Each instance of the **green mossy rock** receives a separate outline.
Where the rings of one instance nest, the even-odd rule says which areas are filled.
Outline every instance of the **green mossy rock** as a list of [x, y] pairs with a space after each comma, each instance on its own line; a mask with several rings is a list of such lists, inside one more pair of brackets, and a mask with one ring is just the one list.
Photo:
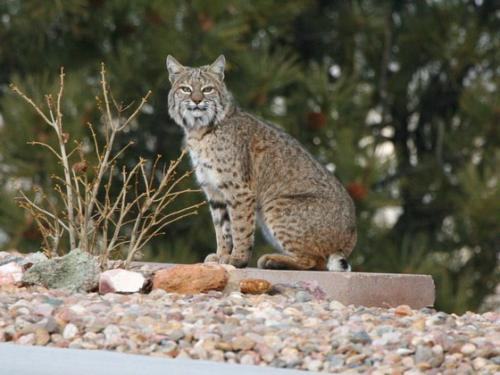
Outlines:
[[52, 289], [66, 289], [77, 292], [84, 292], [89, 291], [97, 287], [100, 272], [100, 268], [97, 259], [93, 256], [77, 248], [66, 255], [61, 257], [50, 259], [36, 263], [24, 274], [22, 281], [31, 284], [37, 284]]

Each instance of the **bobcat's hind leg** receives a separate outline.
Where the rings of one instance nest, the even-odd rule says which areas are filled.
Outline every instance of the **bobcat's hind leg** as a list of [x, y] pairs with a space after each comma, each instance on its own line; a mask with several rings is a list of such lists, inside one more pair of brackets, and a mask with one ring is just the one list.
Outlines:
[[281, 254], [267, 254], [260, 257], [258, 261], [258, 267], [264, 269], [303, 270], [326, 270], [326, 266], [324, 260], [321, 260], [317, 257], [306, 255], [297, 256]]

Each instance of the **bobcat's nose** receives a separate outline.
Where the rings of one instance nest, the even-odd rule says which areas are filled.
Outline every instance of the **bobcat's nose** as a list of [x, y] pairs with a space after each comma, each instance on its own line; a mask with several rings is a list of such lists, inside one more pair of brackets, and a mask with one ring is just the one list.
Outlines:
[[194, 92], [191, 97], [191, 99], [195, 104], [199, 104], [203, 99], [203, 95], [200, 93], [198, 93]]

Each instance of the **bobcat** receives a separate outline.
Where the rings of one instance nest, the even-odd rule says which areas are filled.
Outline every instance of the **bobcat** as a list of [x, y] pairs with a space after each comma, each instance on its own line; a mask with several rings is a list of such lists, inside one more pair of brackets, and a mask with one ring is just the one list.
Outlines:
[[213, 64], [194, 68], [181, 65], [176, 59], [169, 55], [166, 60], [171, 88], [168, 97], [169, 116], [185, 131], [185, 143], [190, 155], [197, 179], [207, 197], [215, 229], [217, 248], [216, 252], [207, 256], [205, 262], [229, 263], [237, 267], [246, 267], [251, 257], [256, 223], [261, 227], [264, 235], [280, 253], [263, 255], [258, 261], [259, 268], [279, 269], [349, 271], [350, 267], [346, 260], [356, 243], [355, 209], [351, 198], [339, 181], [321, 165], [293, 138], [277, 127], [254, 117], [236, 106], [224, 82], [225, 57], [220, 55]]

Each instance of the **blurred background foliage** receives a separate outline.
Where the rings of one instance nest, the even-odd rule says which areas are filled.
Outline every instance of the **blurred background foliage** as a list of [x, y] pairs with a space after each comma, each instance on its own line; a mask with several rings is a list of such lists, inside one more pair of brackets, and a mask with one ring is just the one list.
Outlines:
[[[169, 85], [164, 63], [167, 53], [188, 65], [207, 64], [223, 52], [228, 60], [226, 80], [241, 107], [286, 129], [345, 184], [356, 203], [359, 227], [359, 241], [351, 260], [355, 271], [425, 273], [433, 274], [437, 287], [437, 307], [446, 311], [460, 312], [476, 309], [499, 282], [500, 154], [499, 144], [500, 106], [500, 4], [495, 0], [402, 1], [254, 0], [177, 0], [71, 0], [65, 1], [7, 0], [0, 2], [0, 237], [2, 249], [37, 250], [41, 241], [31, 219], [13, 202], [17, 190], [48, 185], [56, 164], [48, 153], [25, 143], [30, 140], [48, 140], [50, 132], [22, 101], [9, 92], [8, 84], [13, 81], [42, 103], [44, 93], [54, 91], [60, 65], [67, 71], [65, 123], [73, 138], [87, 140], [86, 121], [98, 121], [94, 98], [98, 91], [99, 62], [105, 62], [114, 96], [125, 103], [136, 100], [151, 88], [154, 96], [123, 141], [137, 141], [125, 157], [130, 161], [162, 154], [167, 160], [177, 157], [182, 146], [182, 132], [168, 117], [166, 106]], [[146, 250], [146, 260], [176, 262], [199, 262], [216, 245], [207, 207], [198, 215], [174, 224]], [[254, 257], [270, 249], [259, 236]]]

